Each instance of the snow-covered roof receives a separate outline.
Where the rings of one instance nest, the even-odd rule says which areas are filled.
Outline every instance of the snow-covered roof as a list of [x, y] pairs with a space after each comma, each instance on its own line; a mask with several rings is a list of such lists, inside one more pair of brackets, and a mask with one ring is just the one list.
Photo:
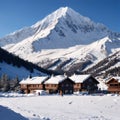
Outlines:
[[112, 77], [119, 82], [120, 82], [120, 77], [116, 76], [118, 77]]
[[41, 77], [34, 77], [25, 79], [20, 82], [20, 84], [40, 84], [45, 81], [48, 77], [49, 76], [43, 76]]
[[120, 84], [120, 77], [118, 76], [115, 77], [113, 77], [106, 81], [106, 83], [107, 83], [113, 79], [117, 80]]
[[76, 83], [81, 83], [87, 79], [91, 76], [90, 74], [86, 75], [74, 75], [76, 74], [73, 75], [70, 77], [69, 78]]
[[51, 78], [49, 78], [46, 82], [45, 80], [45, 84], [58, 84], [63, 81], [68, 77], [63, 75], [62, 75], [59, 75], [55, 76], [51, 76]]

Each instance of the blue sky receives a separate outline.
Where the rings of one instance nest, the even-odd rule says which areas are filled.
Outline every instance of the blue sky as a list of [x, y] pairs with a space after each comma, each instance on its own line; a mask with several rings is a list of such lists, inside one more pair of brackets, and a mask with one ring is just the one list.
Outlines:
[[65, 7], [66, 6], [70, 7], [81, 14], [81, 15], [86, 16], [93, 20], [93, 21], [102, 23], [104, 24], [110, 29], [117, 32], [120, 32], [120, 12], [119, 14], [120, 8], [120, 0], [0, 0], [0, 37], [6, 36], [5, 35], [20, 29], [26, 26], [30, 26], [32, 25], [46, 16], [57, 9], [61, 7]]

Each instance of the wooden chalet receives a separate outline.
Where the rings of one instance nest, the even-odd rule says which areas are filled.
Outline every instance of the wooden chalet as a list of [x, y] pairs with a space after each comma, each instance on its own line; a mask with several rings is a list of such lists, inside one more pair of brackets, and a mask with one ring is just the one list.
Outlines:
[[73, 81], [75, 82], [74, 87], [74, 92], [81, 91], [87, 91], [88, 93], [92, 93], [97, 91], [98, 89], [97, 84], [99, 83], [95, 78], [90, 75], [74, 75], [76, 74], [72, 75], [71, 77], [68, 77]]
[[67, 77], [63, 75], [56, 75], [58, 76], [53, 76], [46, 81], [45, 81], [44, 85], [45, 83], [45, 88], [48, 93], [52, 94], [53, 93], [57, 93], [62, 95], [63, 94], [72, 94], [74, 90], [74, 82]]
[[108, 92], [112, 93], [116, 93], [120, 94], [120, 77], [113, 77], [107, 81], [106, 82], [106, 83], [108, 87]]
[[25, 93], [28, 93], [26, 94], [31, 93], [35, 92], [35, 90], [44, 90], [45, 88], [43, 83], [49, 78], [46, 76], [42, 76], [44, 77], [39, 77], [27, 78], [26, 80], [22, 80], [20, 83], [21, 90]]

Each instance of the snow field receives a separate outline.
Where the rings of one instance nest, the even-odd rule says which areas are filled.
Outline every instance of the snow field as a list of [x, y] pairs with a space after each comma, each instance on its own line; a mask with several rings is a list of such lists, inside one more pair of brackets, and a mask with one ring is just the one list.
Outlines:
[[0, 99], [0, 105], [3, 106], [7, 107], [15, 112], [20, 114], [26, 118], [27, 118], [30, 120], [119, 120], [120, 114], [120, 107], [119, 109], [120, 103], [120, 96], [113, 96], [109, 95], [99, 96], [82, 96], [68, 95], [62, 96], [64, 97], [57, 95], [51, 95], [49, 96], [41, 96], [21, 97], [6, 97], [8, 98], [2, 97]]

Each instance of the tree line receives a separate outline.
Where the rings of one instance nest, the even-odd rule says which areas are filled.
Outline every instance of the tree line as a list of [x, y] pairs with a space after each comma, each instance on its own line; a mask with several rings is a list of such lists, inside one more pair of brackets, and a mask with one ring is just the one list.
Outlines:
[[11, 65], [15, 66], [19, 68], [20, 67], [24, 67], [25, 68], [32, 73], [34, 72], [34, 68], [35, 69], [41, 72], [48, 74], [54, 74], [54, 72], [49, 70], [46, 70], [42, 68], [36, 64], [33, 64], [33, 63], [26, 60], [24, 60], [18, 56], [14, 55], [11, 53], [10, 53], [7, 51], [1, 48], [0, 49], [0, 62], [3, 63], [1, 62], [6, 62], [8, 64], [13, 64]]
[[[42, 68], [37, 65], [32, 63], [33, 62], [29, 62], [26, 60], [24, 60], [18, 56], [14, 55], [11, 53], [10, 53], [7, 51], [1, 48], [0, 49], [0, 63], [3, 63], [4, 62], [13, 66], [19, 67], [17, 68], [23, 67], [32, 73], [34, 72], [34, 68], [35, 69], [41, 72], [49, 75], [53, 74], [57, 74], [56, 73], [52, 71], [46, 70]], [[19, 78], [18, 77], [20, 76], [14, 76], [14, 78], [10, 78], [7, 74], [0, 74], [0, 91], [6, 92], [9, 91], [16, 91], [20, 90], [19, 82]]]
[[3, 74], [2, 76], [1, 74], [0, 81], [0, 92], [4, 92], [13, 91], [19, 91], [20, 89], [19, 83], [19, 79], [16, 75], [16, 77], [12, 79], [11, 80], [7, 74]]

